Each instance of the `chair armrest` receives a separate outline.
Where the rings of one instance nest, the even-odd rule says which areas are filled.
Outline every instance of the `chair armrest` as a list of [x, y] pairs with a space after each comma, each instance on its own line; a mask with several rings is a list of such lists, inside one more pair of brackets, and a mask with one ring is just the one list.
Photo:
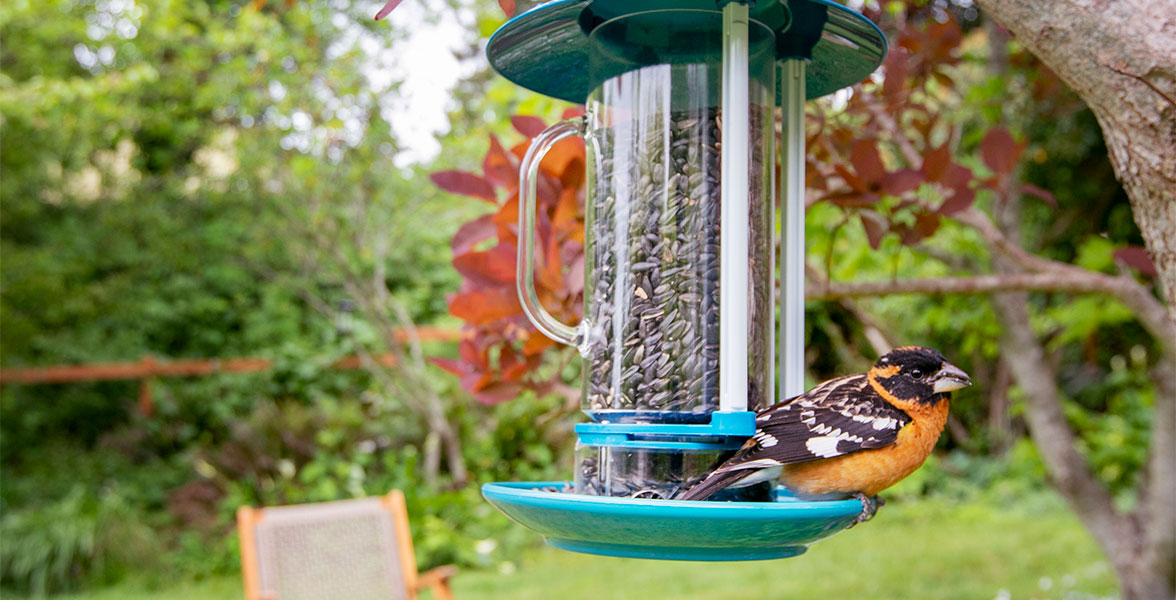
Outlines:
[[457, 567], [454, 565], [444, 565], [429, 570], [418, 575], [417, 580], [417, 589], [419, 590], [427, 588], [430, 589], [435, 600], [452, 600], [452, 595], [447, 581], [457, 573]]

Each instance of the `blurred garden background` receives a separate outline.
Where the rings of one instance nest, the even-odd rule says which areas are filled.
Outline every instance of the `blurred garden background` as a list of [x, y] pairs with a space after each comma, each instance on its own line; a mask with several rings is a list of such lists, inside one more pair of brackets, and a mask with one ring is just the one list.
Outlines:
[[[7, 598], [61, 593], [63, 598], [224, 598], [241, 596], [235, 508], [328, 500], [405, 490], [419, 565], [459, 564], [458, 598], [1115, 598], [1123, 568], [1108, 557], [1100, 519], [1130, 518], [1135, 536], [1156, 518], [1146, 475], [1160, 459], [1148, 454], [1167, 347], [1153, 316], [1165, 310], [1126, 195], [1116, 180], [1097, 120], [1077, 96], [970, 0], [854, 2], [891, 37], [891, 53], [884, 68], [862, 85], [809, 104], [807, 368], [809, 384], [866, 368], [892, 344], [932, 345], [972, 375], [975, 385], [956, 394], [947, 430], [929, 464], [891, 491], [876, 520], [813, 546], [801, 559], [727, 565], [628, 561], [558, 553], [486, 505], [477, 488], [488, 481], [569, 479], [578, 407], [579, 359], [531, 334], [514, 300], [514, 177], [528, 138], [578, 107], [530, 94], [491, 73], [480, 50], [490, 33], [519, 5], [478, 0], [408, 0], [385, 21], [373, 21], [380, 3], [350, 1], [9, 0], [0, 5], [0, 359], [7, 375], [0, 391], [0, 589]], [[582, 291], [575, 266], [582, 243], [582, 150], [570, 146], [544, 176], [555, 191], [547, 200], [544, 301], [570, 323], [577, 318]], [[165, 364], [186, 360], [217, 360], [209, 374], [35, 384], [37, 367], [115, 363]], [[1027, 271], [1075, 276], [1078, 283], [1029, 281]], [[261, 359], [247, 372], [224, 372], [238, 358]], [[976, 285], [946, 289], [947, 278]]]

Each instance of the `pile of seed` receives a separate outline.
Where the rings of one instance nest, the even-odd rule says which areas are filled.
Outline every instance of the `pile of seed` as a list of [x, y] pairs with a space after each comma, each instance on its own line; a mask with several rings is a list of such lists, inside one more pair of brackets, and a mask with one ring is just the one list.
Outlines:
[[[678, 452], [647, 452], [617, 448], [593, 448], [588, 452], [578, 451], [579, 456], [574, 487], [570, 491], [581, 494], [648, 499], [672, 499], [699, 481], [728, 454], [718, 451], [686, 454]], [[727, 501], [771, 501], [773, 484], [765, 482], [748, 487], [722, 490], [713, 499]], [[608, 452], [614, 455], [609, 459]]]
[[578, 451], [578, 460], [574, 492], [583, 494], [655, 499], [672, 498], [677, 493], [705, 475], [708, 468], [714, 465], [722, 453], [718, 451], [687, 456], [681, 453], [640, 451], [626, 448], [591, 448]]
[[[591, 326], [584, 410], [598, 420], [641, 420], [657, 422], [705, 422], [718, 406], [719, 358], [720, 171], [721, 116], [713, 109], [672, 113], [665, 125], [662, 115], [651, 115], [645, 121], [614, 126], [601, 131], [592, 202], [587, 217], [589, 254], [586, 258], [588, 285], [587, 319]], [[749, 320], [749, 409], [759, 408], [768, 385], [769, 336], [772, 325], [770, 251], [771, 204], [760, 188], [751, 189]], [[751, 181], [758, 181], [764, 158], [758, 112], [752, 111]]]

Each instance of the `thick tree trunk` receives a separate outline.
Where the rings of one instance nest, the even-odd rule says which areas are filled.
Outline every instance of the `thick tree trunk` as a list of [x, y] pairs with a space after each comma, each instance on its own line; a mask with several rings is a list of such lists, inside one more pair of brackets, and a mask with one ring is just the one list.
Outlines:
[[1042, 456], [1054, 486], [1063, 495], [1106, 553], [1119, 577], [1125, 600], [1166, 600], [1171, 598], [1171, 589], [1162, 570], [1148, 560], [1151, 552], [1145, 540], [1145, 524], [1132, 515], [1124, 515], [1115, 510], [1110, 493], [1095, 477], [1084, 458], [1077, 451], [1076, 437], [1065, 418], [1054, 372], [1047, 360], [1042, 346], [1032, 331], [1025, 292], [994, 294], [992, 300], [1002, 326], [1002, 360], [1010, 369], [1026, 397], [1026, 417], [1031, 435]]
[[1162, 0], [980, 0], [981, 6], [1057, 74], [1091, 107], [1100, 123], [1117, 176], [1130, 196], [1134, 216], [1158, 270], [1170, 313], [1176, 316], [1176, 1]]
[[[980, 0], [981, 7], [1056, 73], [1091, 107], [1101, 126], [1115, 172], [1130, 197], [1134, 216], [1157, 269], [1170, 320], [1176, 317], [1176, 3], [1171, 0], [1057, 0], [1049, 3], [1027, 0]], [[1022, 315], [1024, 307], [1007, 295], [993, 298], [1006, 326], [1006, 340], [1016, 358], [1008, 366], [1031, 400], [1028, 418], [1032, 433], [1061, 490], [1104, 547], [1117, 570], [1126, 599], [1172, 598], [1176, 583], [1176, 401], [1176, 352], [1162, 330], [1171, 328], [1171, 321], [1156, 327], [1165, 350], [1155, 370], [1156, 401], [1146, 485], [1141, 488], [1139, 508], [1131, 515], [1119, 515], [1101, 500], [1083, 496], [1100, 495], [1085, 485], [1075, 487], [1065, 474], [1085, 461], [1074, 461], [1072, 441], [1056, 437], [1070, 431], [1042, 395], [1056, 394], [1056, 386], [1035, 371], [1047, 368], [1038, 343], [1027, 335], [1027, 314]]]

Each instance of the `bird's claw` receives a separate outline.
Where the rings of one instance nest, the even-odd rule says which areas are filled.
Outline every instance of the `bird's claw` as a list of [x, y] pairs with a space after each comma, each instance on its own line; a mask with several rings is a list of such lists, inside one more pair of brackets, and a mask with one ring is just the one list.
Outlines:
[[884, 501], [880, 496], [870, 497], [862, 493], [857, 493], [852, 496], [861, 502], [862, 507], [862, 511], [849, 527], [852, 527], [870, 520], [874, 517], [878, 509], [884, 505]]

